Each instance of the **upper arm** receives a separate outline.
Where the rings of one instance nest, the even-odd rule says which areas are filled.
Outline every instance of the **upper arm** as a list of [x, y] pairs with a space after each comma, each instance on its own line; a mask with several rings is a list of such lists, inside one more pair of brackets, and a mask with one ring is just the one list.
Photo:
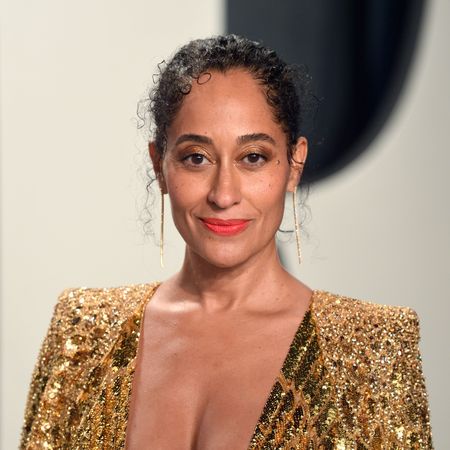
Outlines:
[[37, 360], [32, 375], [26, 405], [20, 445], [21, 449], [27, 448], [33, 430], [44, 425], [41, 407], [42, 398], [52, 372], [57, 364], [61, 354], [62, 339], [61, 332], [61, 323], [65, 314], [66, 304], [66, 300], [69, 294], [68, 289], [59, 296], [45, 337], [40, 349]]
[[399, 320], [399, 347], [393, 363], [393, 368], [391, 377], [392, 389], [391, 403], [389, 407], [392, 413], [391, 423], [394, 425], [397, 438], [410, 448], [431, 449], [432, 445], [431, 432], [428, 401], [419, 346], [420, 336], [418, 316], [415, 311], [409, 308], [402, 308]]

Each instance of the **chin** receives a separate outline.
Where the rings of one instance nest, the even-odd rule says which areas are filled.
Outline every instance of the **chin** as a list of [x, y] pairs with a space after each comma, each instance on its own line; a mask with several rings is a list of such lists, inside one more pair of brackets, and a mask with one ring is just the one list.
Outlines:
[[251, 256], [248, 251], [243, 251], [243, 249], [226, 249], [223, 245], [219, 248], [207, 249], [202, 249], [202, 251], [197, 251], [194, 249], [191, 250], [195, 253], [209, 264], [218, 268], [225, 269], [231, 269], [240, 265], [246, 262]]

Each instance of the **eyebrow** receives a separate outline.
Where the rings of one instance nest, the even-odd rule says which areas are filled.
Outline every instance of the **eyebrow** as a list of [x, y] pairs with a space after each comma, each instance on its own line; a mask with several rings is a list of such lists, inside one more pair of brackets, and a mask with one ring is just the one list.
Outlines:
[[193, 134], [183, 134], [176, 140], [175, 145], [178, 145], [182, 143], [187, 141], [201, 143], [206, 144], [210, 144], [210, 145], [214, 142], [209, 137], [201, 135]]
[[[256, 141], [264, 141], [269, 142], [274, 145], [276, 144], [274, 139], [269, 135], [265, 133], [253, 133], [240, 136], [237, 139], [237, 144], [242, 145]], [[184, 142], [188, 141], [212, 145], [213, 143], [212, 139], [208, 137], [203, 135], [193, 134], [183, 134], [176, 140], [175, 145], [179, 145]]]
[[265, 133], [253, 133], [251, 134], [250, 134], [239, 136], [237, 140], [238, 144], [242, 145], [250, 142], [259, 141], [264, 141], [269, 142], [274, 145], [276, 144], [274, 139], [269, 135]]

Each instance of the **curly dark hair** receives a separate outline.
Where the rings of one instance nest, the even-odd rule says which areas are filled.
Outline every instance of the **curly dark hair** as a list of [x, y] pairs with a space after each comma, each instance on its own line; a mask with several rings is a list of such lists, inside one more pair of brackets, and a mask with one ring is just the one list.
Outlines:
[[268, 104], [272, 108], [275, 120], [280, 124], [287, 137], [288, 149], [287, 154], [290, 161], [292, 148], [299, 136], [303, 120], [303, 108], [298, 96], [303, 97], [307, 90], [308, 76], [294, 67], [287, 64], [272, 50], [257, 42], [230, 33], [229, 35], [194, 40], [179, 49], [169, 62], [158, 65], [160, 72], [149, 95], [146, 114], [151, 117], [153, 137], [157, 151], [163, 156], [166, 149], [167, 132], [181, 106], [183, 99], [190, 91], [194, 80], [198, 82], [200, 76], [211, 71], [225, 72], [231, 69], [241, 68], [249, 72], [261, 85], [265, 90]]

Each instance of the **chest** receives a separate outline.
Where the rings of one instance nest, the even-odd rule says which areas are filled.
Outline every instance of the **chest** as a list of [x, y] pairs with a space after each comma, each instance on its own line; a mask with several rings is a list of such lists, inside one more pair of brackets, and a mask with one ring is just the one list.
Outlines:
[[144, 324], [139, 346], [133, 383], [127, 432], [127, 450], [144, 449], [151, 443], [152, 448], [163, 449], [247, 449], [256, 425], [280, 370], [299, 322], [277, 319], [248, 322], [243, 319], [223, 322], [205, 321], [180, 322], [149, 315]]

